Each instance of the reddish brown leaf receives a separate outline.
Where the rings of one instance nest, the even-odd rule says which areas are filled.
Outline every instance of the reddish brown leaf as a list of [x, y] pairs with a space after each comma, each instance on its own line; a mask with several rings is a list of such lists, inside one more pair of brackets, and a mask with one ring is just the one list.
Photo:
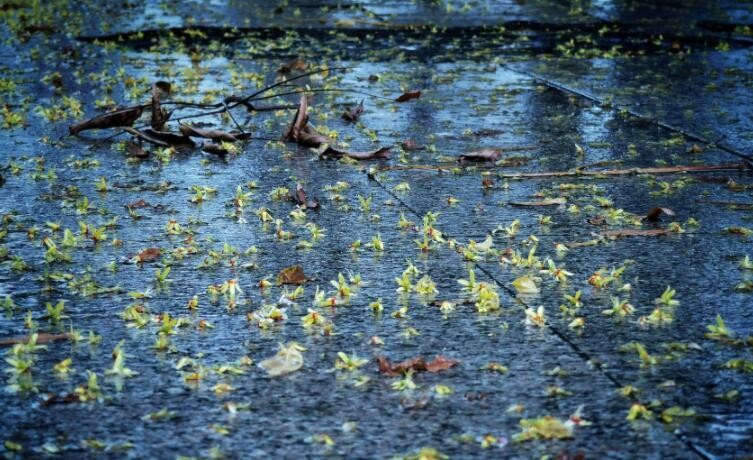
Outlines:
[[387, 359], [381, 356], [377, 357], [377, 360], [380, 372], [391, 377], [403, 374], [409, 370], [412, 370], [417, 372], [421, 371], [438, 372], [447, 369], [456, 365], [458, 361], [439, 355], [435, 359], [427, 363], [422, 357], [415, 357], [392, 365]]
[[157, 259], [161, 256], [161, 252], [160, 248], [153, 247], [151, 248], [147, 248], [143, 250], [137, 255], [134, 257], [134, 261], [137, 263], [149, 262]]
[[656, 208], [651, 209], [645, 217], [646, 220], [653, 222], [659, 221], [662, 215], [665, 214], [668, 216], [673, 216], [675, 215], [674, 211], [668, 208], [654, 207]]
[[493, 162], [498, 160], [502, 153], [502, 150], [498, 149], [488, 149], [488, 148], [470, 152], [466, 154], [461, 155], [458, 159], [458, 161], [461, 165], [467, 162]]
[[292, 284], [296, 285], [303, 284], [308, 280], [304, 273], [303, 267], [300, 265], [294, 265], [281, 270], [277, 277], [277, 284]]
[[82, 131], [93, 129], [103, 129], [117, 127], [132, 126], [135, 121], [140, 117], [143, 111], [143, 106], [135, 106], [99, 115], [90, 119], [79, 122], [69, 126], [69, 131], [70, 135], [76, 135]]
[[602, 215], [597, 215], [597, 216], [587, 219], [587, 222], [592, 225], [603, 226], [601, 225], [606, 225], [606, 218]]
[[[68, 333], [53, 334], [47, 333], [38, 333], [36, 344], [42, 344], [66, 340], [70, 340], [72, 336]], [[31, 335], [26, 335], [24, 336], [0, 339], [0, 346], [9, 346], [17, 344], [28, 344]]]
[[235, 142], [240, 140], [233, 134], [219, 130], [203, 129], [192, 126], [182, 124], [179, 125], [179, 129], [184, 136], [200, 137], [216, 141]]
[[127, 204], [126, 205], [127, 208], [136, 209], [148, 207], [151, 205], [143, 199], [139, 199], [135, 201]]
[[427, 362], [425, 366], [427, 371], [434, 373], [444, 370], [448, 369], [458, 364], [458, 361], [441, 355], [437, 355], [432, 361]]
[[400, 103], [419, 98], [421, 95], [421, 91], [419, 90], [415, 90], [417, 91], [409, 91], [405, 92], [395, 99], [396, 102], [400, 102]]
[[358, 120], [358, 119], [364, 112], [363, 100], [356, 106], [347, 108], [345, 112], [343, 113], [342, 118], [350, 122], [354, 122]]

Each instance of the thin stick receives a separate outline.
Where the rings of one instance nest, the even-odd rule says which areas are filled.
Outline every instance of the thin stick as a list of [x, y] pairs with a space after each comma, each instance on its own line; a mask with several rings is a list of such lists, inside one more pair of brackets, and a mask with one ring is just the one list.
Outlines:
[[[619, 176], [649, 174], [666, 174], [695, 173], [721, 171], [733, 171], [750, 170], [750, 167], [745, 163], [735, 163], [731, 164], [663, 167], [621, 169], [590, 171], [578, 170], [556, 171], [532, 173], [506, 173], [498, 174], [498, 178], [511, 179], [529, 179], [560, 177], [586, 177], [609, 176]], [[385, 166], [378, 168], [378, 171], [423, 170], [450, 171], [458, 166], [419, 165], [397, 165], [393, 166]]]

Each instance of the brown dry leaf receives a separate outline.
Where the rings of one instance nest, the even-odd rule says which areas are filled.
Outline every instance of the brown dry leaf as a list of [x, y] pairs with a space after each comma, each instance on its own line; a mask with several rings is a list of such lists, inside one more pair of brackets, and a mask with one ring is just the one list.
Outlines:
[[212, 154], [220, 156], [224, 156], [230, 153], [220, 144], [215, 143], [211, 142], [204, 142], [202, 145], [202, 151]]
[[124, 206], [127, 208], [135, 209], [148, 207], [151, 205], [142, 198], [127, 204]]
[[401, 146], [404, 150], [409, 151], [423, 150], [427, 148], [425, 147], [427, 146], [421, 145], [410, 139], [407, 140], [401, 143]]
[[143, 111], [143, 106], [134, 106], [99, 115], [90, 119], [79, 122], [69, 126], [69, 131], [70, 135], [76, 135], [81, 131], [93, 129], [103, 129], [117, 127], [132, 126], [135, 121], [140, 117]]
[[358, 160], [387, 159], [389, 158], [389, 151], [392, 147], [384, 147], [371, 151], [356, 151], [352, 152], [339, 149], [328, 146], [321, 155], [339, 157], [346, 156]]
[[439, 355], [431, 361], [427, 363], [422, 357], [415, 357], [392, 365], [387, 359], [381, 356], [377, 357], [377, 360], [380, 372], [391, 377], [397, 376], [403, 374], [409, 370], [418, 371], [428, 371], [434, 373], [450, 368], [456, 365], [458, 361]]
[[421, 95], [421, 91], [419, 90], [415, 90], [417, 91], [409, 91], [405, 92], [394, 100], [397, 102], [401, 102], [400, 103], [419, 98]]
[[238, 137], [232, 133], [225, 132], [220, 130], [204, 129], [188, 125], [180, 124], [179, 129], [184, 136], [200, 137], [216, 141], [235, 142], [239, 141]]
[[606, 225], [606, 220], [605, 216], [601, 215], [597, 215], [597, 216], [590, 218], [587, 219], [587, 223], [591, 224], [592, 225], [601, 226]]
[[675, 215], [674, 211], [668, 208], [654, 207], [656, 208], [651, 209], [645, 217], [645, 219], [651, 222], [655, 222], [659, 221], [662, 215], [665, 214], [668, 216], [673, 216]]
[[671, 234], [672, 232], [666, 229], [623, 229], [621, 230], [612, 230], [601, 232], [600, 236], [607, 238], [612, 238], [614, 239], [623, 237], [642, 236], [661, 236]]
[[308, 68], [308, 64], [304, 61], [300, 59], [295, 59], [283, 65], [279, 68], [277, 70], [278, 73], [286, 74], [294, 71], [298, 71], [303, 72]]
[[[66, 340], [70, 340], [72, 337], [70, 333], [51, 334], [49, 333], [38, 333], [36, 341], [37, 344], [42, 344]], [[9, 346], [17, 344], [28, 344], [31, 335], [26, 335], [24, 336], [0, 339], [0, 347], [5, 346]]]
[[441, 355], [437, 355], [433, 360], [426, 363], [426, 370], [430, 372], [434, 373], [451, 368], [458, 364], [458, 361]]
[[294, 265], [281, 270], [276, 279], [278, 285], [285, 284], [292, 284], [297, 285], [304, 284], [308, 279], [304, 273], [303, 267], [300, 265]]
[[466, 154], [461, 155], [458, 159], [458, 161], [461, 165], [467, 162], [473, 161], [476, 162], [492, 162], [497, 161], [502, 154], [502, 149], [493, 149], [487, 148], [470, 152]]
[[155, 131], [160, 131], [164, 128], [164, 124], [169, 120], [171, 114], [161, 107], [160, 102], [163, 96], [169, 94], [171, 90], [171, 83], [163, 81], [158, 81], [153, 84], [152, 89], [151, 109], [152, 113], [150, 125]]
[[150, 262], [157, 259], [161, 256], [161, 252], [160, 248], [152, 247], [151, 248], [147, 248], [143, 250], [137, 255], [133, 258], [136, 263]]
[[306, 192], [301, 184], [297, 184], [295, 193], [291, 195], [292, 200], [299, 206], [304, 206], [309, 209], [316, 209], [320, 207], [318, 200], [314, 199], [313, 200], [309, 200]]
[[196, 145], [189, 137], [168, 132], [158, 131], [150, 129], [138, 130], [130, 127], [126, 127], [125, 130], [131, 134], [143, 140], [162, 147], [175, 147], [180, 149], [185, 148], [192, 148]]
[[512, 202], [507, 203], [512, 206], [524, 207], [533, 206], [562, 206], [566, 204], [566, 198], [558, 198], [547, 199], [536, 201]]
[[358, 120], [358, 119], [364, 112], [363, 100], [356, 106], [347, 108], [345, 112], [343, 113], [342, 118], [350, 122], [354, 122]]
[[495, 183], [492, 177], [487, 176], [482, 179], [482, 188], [487, 189], [494, 187]]
[[126, 151], [130, 157], [131, 156], [141, 159], [147, 158], [150, 154], [142, 148], [138, 143], [130, 141], [126, 142]]

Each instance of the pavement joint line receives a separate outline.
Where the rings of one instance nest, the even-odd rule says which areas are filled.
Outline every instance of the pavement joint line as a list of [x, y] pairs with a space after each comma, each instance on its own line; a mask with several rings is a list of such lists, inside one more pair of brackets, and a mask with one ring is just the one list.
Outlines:
[[[608, 105], [614, 112], [624, 111], [633, 117], [643, 122], [653, 124], [657, 126], [679, 134], [688, 139], [699, 142], [743, 159], [747, 161], [749, 166], [753, 169], [753, 156], [744, 153], [733, 147], [720, 143], [718, 144], [698, 134], [683, 129], [661, 120], [644, 115], [629, 107], [613, 104]], [[508, 65], [500, 65], [506, 70], [526, 76], [547, 86], [558, 91], [580, 97], [595, 103], [602, 107], [608, 106], [603, 100], [596, 96], [570, 87], [529, 71], [511, 67]]]
[[[583, 350], [560, 330], [547, 322], [546, 327], [549, 332], [569, 347], [574, 354], [582, 359], [587, 368], [601, 375], [613, 384], [614, 389], [618, 389], [624, 386], [619, 379], [606, 370], [601, 366], [595, 366], [590, 364], [593, 357], [587, 352]], [[504, 283], [499, 280], [492, 274], [490, 270], [478, 263], [474, 263], [475, 267], [496, 283], [517, 303], [524, 308], [531, 308], [527, 303], [517, 297], [516, 292]], [[422, 217], [419, 212], [403, 200], [376, 178], [367, 175], [367, 182], [376, 182], [378, 186], [391, 196], [403, 207], [418, 218]], [[711, 458], [701, 447], [684, 438], [678, 430], [674, 430], [670, 434], [691, 451], [703, 459], [710, 460]], [[651, 420], [650, 423], [659, 429], [664, 431], [664, 427], [660, 426], [656, 420]], [[451, 237], [451, 235], [445, 234], [446, 236]]]

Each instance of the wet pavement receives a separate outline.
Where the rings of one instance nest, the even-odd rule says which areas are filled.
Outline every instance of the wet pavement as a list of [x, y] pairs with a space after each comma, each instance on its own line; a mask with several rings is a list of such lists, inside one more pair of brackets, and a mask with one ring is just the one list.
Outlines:
[[[8, 457], [385, 458], [732, 458], [745, 458], [753, 453], [753, 358], [751, 354], [753, 265], [741, 263], [752, 247], [751, 98], [751, 5], [738, 2], [571, 2], [388, 1], [384, 2], [182, 2], [176, 5], [147, 1], [76, 5], [55, 1], [3, 7], [0, 90], [0, 147], [2, 231], [0, 235], [0, 339], [36, 333], [80, 333], [35, 352], [6, 346], [5, 391], [1, 396], [3, 454]], [[170, 100], [213, 103], [230, 95], [246, 95], [283, 78], [277, 69], [297, 58], [308, 69], [343, 67], [283, 85], [268, 94], [311, 92], [310, 123], [355, 152], [391, 146], [391, 159], [358, 162], [321, 158], [315, 150], [279, 141], [295, 110], [245, 111], [191, 119], [227, 132], [241, 127], [256, 139], [234, 143], [239, 152], [221, 158], [196, 148], [178, 152], [144, 143], [148, 159], [127, 157], [126, 135], [116, 128], [67, 137], [68, 125], [113, 108], [149, 102], [153, 81], [171, 81]], [[458, 361], [450, 369], [393, 376], [379, 370], [377, 356], [395, 362], [441, 355]], [[302, 346], [303, 367], [273, 378], [259, 364], [293, 341]], [[307, 277], [302, 294], [275, 282], [280, 270], [300, 263]], [[459, 156], [484, 149], [502, 151], [496, 162], [458, 163]], [[299, 183], [321, 206], [302, 210], [289, 198]], [[256, 107], [297, 106], [298, 93], [254, 102]], [[176, 119], [205, 109], [165, 105], [175, 111], [166, 128], [177, 133]], [[356, 124], [342, 120], [341, 113], [363, 100], [365, 111]], [[543, 424], [558, 419], [559, 430], [524, 431], [528, 419]], [[485, 287], [470, 294], [462, 289], [471, 271]], [[393, 99], [408, 90], [422, 90], [418, 98], [398, 104]], [[133, 262], [147, 248], [161, 249], [155, 260]], [[539, 292], [518, 293], [519, 280], [528, 277]], [[670, 209], [655, 222], [644, 217], [656, 207]], [[339, 352], [364, 358], [347, 369]], [[398, 292], [398, 279], [406, 276], [414, 292]], [[479, 301], [483, 294], [499, 300], [498, 310]], [[233, 279], [242, 292], [229, 296]], [[147, 108], [137, 126], [150, 122]]]

